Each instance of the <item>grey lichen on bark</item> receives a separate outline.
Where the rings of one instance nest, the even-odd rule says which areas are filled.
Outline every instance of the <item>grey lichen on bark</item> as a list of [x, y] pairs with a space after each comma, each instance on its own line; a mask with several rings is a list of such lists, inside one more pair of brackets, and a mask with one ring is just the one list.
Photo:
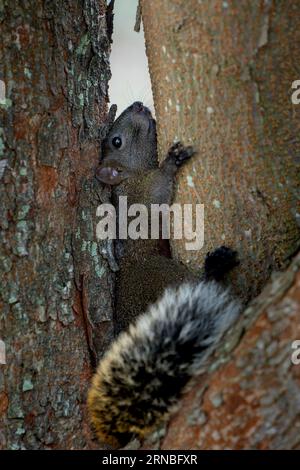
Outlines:
[[113, 270], [118, 266], [113, 266], [110, 261], [111, 242], [98, 240], [96, 236], [96, 227], [97, 221], [96, 216], [97, 208], [100, 204], [109, 202], [110, 196], [110, 189], [100, 186], [96, 178], [84, 180], [79, 197], [75, 233], [72, 240], [73, 254], [75, 265], [75, 278], [77, 287], [81, 294], [81, 305], [83, 312], [89, 349], [93, 367], [98, 362], [113, 338], [113, 293], [114, 283]]
[[[6, 365], [0, 365], [0, 447], [12, 449], [65, 448], [84, 448], [92, 446], [85, 413], [86, 390], [92, 373], [83, 305], [91, 305], [87, 292], [75, 288], [75, 272], [81, 276], [83, 267], [91, 273], [87, 286], [96, 309], [96, 302], [105, 308], [104, 321], [110, 319], [112, 278], [95, 237], [94, 228], [86, 219], [95, 220], [95, 209], [101, 198], [101, 187], [94, 188], [93, 170], [99, 159], [99, 129], [105, 117], [108, 99], [107, 84], [110, 77], [109, 60], [110, 46], [106, 25], [106, 2], [102, 0], [65, 2], [60, 0], [18, 2], [0, 1], [2, 36], [0, 70], [0, 79], [6, 84], [6, 97], [0, 104], [1, 208], [0, 220], [1, 226], [1, 293], [0, 335], [6, 346]], [[95, 196], [88, 209], [82, 201], [78, 203], [80, 187], [85, 192], [84, 201]], [[74, 234], [79, 235], [74, 255]]]

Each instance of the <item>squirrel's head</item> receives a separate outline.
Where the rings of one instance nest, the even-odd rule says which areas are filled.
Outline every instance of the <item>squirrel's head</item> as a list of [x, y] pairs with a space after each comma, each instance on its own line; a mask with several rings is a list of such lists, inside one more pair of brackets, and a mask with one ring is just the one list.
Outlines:
[[108, 163], [112, 161], [118, 163], [129, 170], [139, 170], [155, 168], [157, 165], [157, 148], [156, 123], [149, 109], [140, 102], [135, 102], [130, 106], [116, 119], [102, 145], [103, 162]]

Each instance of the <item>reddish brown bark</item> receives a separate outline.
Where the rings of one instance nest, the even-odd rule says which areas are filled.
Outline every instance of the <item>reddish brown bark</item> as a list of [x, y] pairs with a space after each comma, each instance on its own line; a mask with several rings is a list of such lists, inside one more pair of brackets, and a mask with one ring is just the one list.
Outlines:
[[299, 189], [300, 185], [299, 156], [300, 107], [293, 104], [291, 99], [293, 81], [299, 78], [296, 65], [299, 61], [300, 15], [298, 2], [294, 0], [283, 1], [235, 0], [228, 2], [216, 0], [199, 1], [171, 0], [142, 0], [142, 12], [158, 127], [158, 134], [161, 157], [172, 140], [180, 139], [195, 146], [199, 155], [181, 172], [176, 201], [205, 204], [205, 243], [203, 249], [196, 252], [187, 252], [182, 241], [173, 243], [173, 252], [197, 271], [206, 253], [217, 246], [224, 244], [235, 247], [239, 251], [242, 263], [234, 279], [235, 289], [247, 299], [257, 295], [274, 269], [286, 266], [286, 259], [299, 248]]
[[89, 448], [92, 444], [85, 408], [86, 392], [92, 371], [91, 358], [97, 349], [99, 354], [111, 336], [111, 279], [106, 261], [102, 258], [94, 229], [96, 209], [102, 197], [99, 186], [94, 185], [93, 172], [99, 157], [99, 128], [106, 113], [107, 101], [107, 85], [110, 74], [108, 60], [110, 48], [105, 16], [106, 2], [93, 0], [68, 2], [54, 1], [21, 2], [5, 1], [0, 4], [1, 44], [0, 79], [6, 84], [6, 97], [0, 103], [1, 121], [0, 138], [1, 166], [4, 170], [1, 176], [1, 294], [0, 337], [6, 344], [6, 365], [0, 365], [0, 447], [8, 449], [70, 448]]

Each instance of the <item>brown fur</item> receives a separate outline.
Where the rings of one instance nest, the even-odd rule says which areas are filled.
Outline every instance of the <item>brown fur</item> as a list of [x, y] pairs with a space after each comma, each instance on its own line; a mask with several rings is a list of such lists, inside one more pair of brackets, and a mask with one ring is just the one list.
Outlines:
[[[167, 256], [162, 256], [159, 241], [150, 239], [117, 241], [119, 270], [116, 280], [115, 325], [118, 337], [99, 365], [88, 395], [88, 408], [92, 424], [99, 439], [115, 447], [126, 444], [134, 433], [142, 438], [164, 419], [194, 370], [189, 367], [194, 360], [196, 367], [202, 361], [209, 347], [208, 340], [210, 334], [215, 334], [212, 320], [204, 315], [206, 306], [211, 304], [211, 312], [219, 314], [219, 305], [215, 306], [206, 296], [218, 295], [228, 297], [213, 285], [195, 288], [197, 279], [185, 266]], [[171, 147], [165, 160], [159, 169], [156, 152], [156, 138], [155, 125], [150, 112], [139, 103], [134, 103], [116, 121], [103, 145], [104, 159], [97, 172], [98, 180], [113, 186], [113, 202], [117, 208], [119, 196], [128, 196], [128, 206], [134, 203], [144, 203], [149, 209], [152, 204], [171, 204], [173, 180], [177, 167], [194, 154], [190, 147], [186, 148], [178, 144]], [[176, 343], [179, 336], [182, 341], [183, 355], [178, 354]], [[113, 141], [115, 137], [123, 144], [118, 148], [114, 148]], [[174, 288], [183, 284], [181, 291], [165, 290], [170, 287]], [[238, 310], [229, 303], [228, 312]], [[178, 321], [178, 326], [173, 323], [173, 312]], [[156, 364], [160, 369], [156, 377]], [[190, 294], [194, 296], [190, 305]], [[151, 307], [163, 295], [162, 299]], [[200, 293], [204, 299], [199, 299]], [[183, 283], [190, 280], [190, 284]]]

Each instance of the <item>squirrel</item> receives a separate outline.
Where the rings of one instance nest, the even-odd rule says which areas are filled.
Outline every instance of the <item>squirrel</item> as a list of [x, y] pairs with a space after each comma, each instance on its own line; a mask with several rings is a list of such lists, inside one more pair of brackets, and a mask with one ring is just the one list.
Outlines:
[[[223, 246], [207, 254], [204, 265], [204, 276], [200, 279], [181, 263], [171, 258], [159, 241], [150, 239], [116, 240], [116, 252], [119, 266], [116, 281], [115, 322], [117, 336], [99, 364], [88, 393], [88, 409], [91, 421], [99, 440], [115, 447], [123, 447], [135, 436], [142, 438], [155, 429], [159, 423], [166, 419], [192, 377], [202, 372], [208, 357], [224, 333], [236, 320], [241, 310], [240, 302], [232, 297], [229, 290], [220, 283], [226, 274], [238, 264], [237, 252]], [[171, 204], [174, 176], [178, 169], [195, 154], [194, 148], [177, 143], [171, 146], [164, 161], [158, 166], [156, 124], [149, 109], [140, 102], [135, 102], [122, 113], [113, 124], [102, 144], [103, 159], [96, 171], [96, 178], [103, 183], [112, 186], [112, 201], [116, 208], [119, 196], [127, 196], [128, 204], [143, 203], [148, 207], [152, 204]]]

